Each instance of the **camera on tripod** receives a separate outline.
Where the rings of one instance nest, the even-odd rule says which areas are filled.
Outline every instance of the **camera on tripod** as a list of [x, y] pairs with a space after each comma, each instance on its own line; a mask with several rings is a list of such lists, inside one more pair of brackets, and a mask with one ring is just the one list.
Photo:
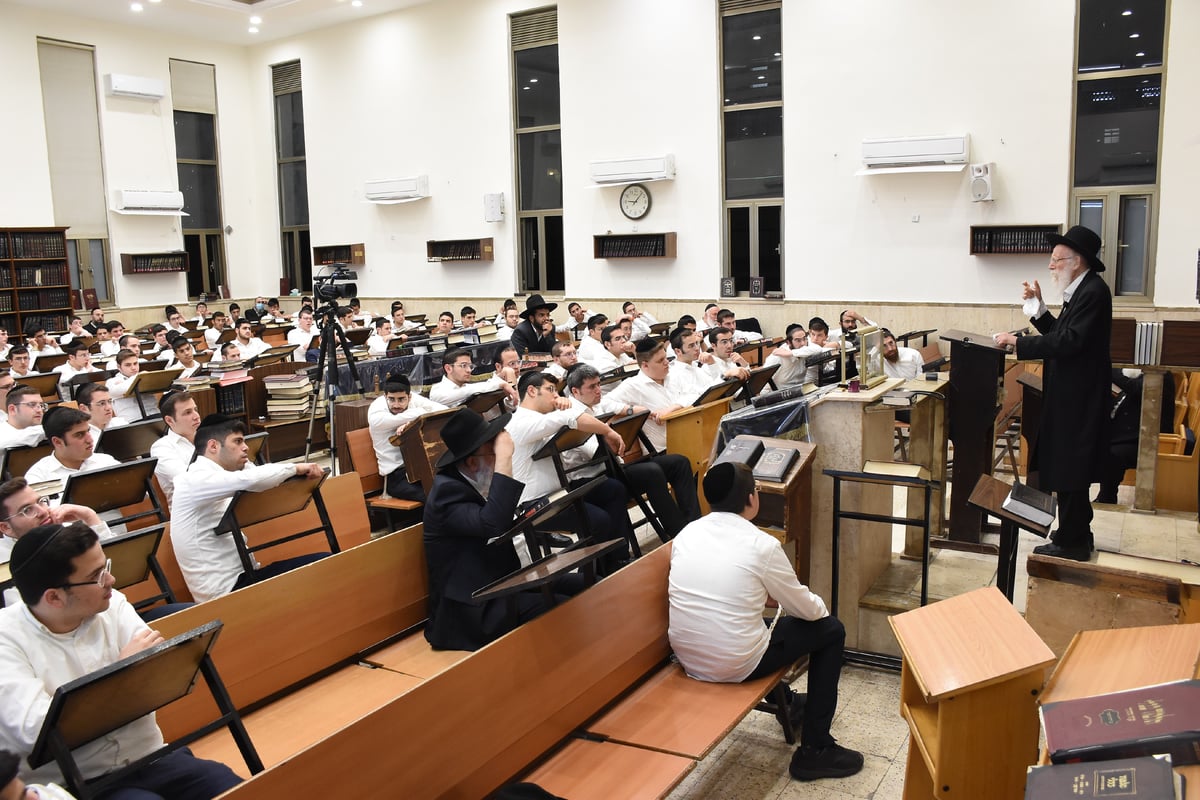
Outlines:
[[313, 294], [321, 302], [332, 303], [339, 299], [357, 296], [357, 285], [343, 282], [357, 280], [357, 273], [352, 271], [344, 264], [333, 264], [330, 268], [332, 272], [314, 277]]

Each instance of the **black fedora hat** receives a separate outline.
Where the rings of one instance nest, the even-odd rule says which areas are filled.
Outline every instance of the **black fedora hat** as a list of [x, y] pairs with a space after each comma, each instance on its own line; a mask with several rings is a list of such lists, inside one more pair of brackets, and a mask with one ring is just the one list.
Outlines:
[[511, 418], [511, 413], [507, 412], [490, 421], [486, 421], [478, 412], [466, 407], [461, 407], [444, 425], [441, 431], [442, 440], [447, 444], [447, 450], [438, 460], [435, 467], [439, 469], [452, 465], [470, 456], [481, 446], [494, 438], [505, 426]]
[[550, 303], [545, 301], [542, 295], [538, 294], [533, 294], [526, 299], [526, 310], [519, 315], [524, 319], [528, 319], [531, 314], [542, 307], [552, 312], [557, 307], [557, 303]]
[[1102, 261], [1097, 257], [1102, 243], [1100, 237], [1093, 230], [1081, 225], [1076, 225], [1069, 229], [1065, 235], [1050, 233], [1046, 234], [1046, 239], [1052, 246], [1061, 244], [1073, 250], [1084, 258], [1090, 269], [1096, 272], [1103, 272], [1106, 268]]

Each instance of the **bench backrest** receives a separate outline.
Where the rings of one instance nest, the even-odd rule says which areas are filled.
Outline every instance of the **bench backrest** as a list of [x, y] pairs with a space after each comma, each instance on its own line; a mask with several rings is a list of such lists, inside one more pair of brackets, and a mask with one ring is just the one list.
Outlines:
[[[217, 618], [225, 625], [213, 652], [214, 661], [235, 705], [242, 709], [351, 658], [363, 650], [426, 619], [428, 588], [420, 524], [359, 546], [269, 580], [162, 618], [153, 626], [168, 638]], [[209, 692], [200, 689], [159, 711], [158, 720], [168, 741], [216, 718], [218, 712]]]
[[[329, 737], [233, 789], [224, 797], [234, 800], [339, 794], [376, 793], [382, 785], [392, 797], [484, 797], [519, 773], [667, 658], [667, 576], [670, 546], [663, 546], [574, 598], [512, 632]], [[337, 765], [354, 764], [354, 769], [337, 769]], [[463, 700], [480, 696], [478, 703]]]
[[368, 495], [378, 494], [383, 489], [383, 480], [379, 473], [378, 461], [374, 449], [371, 433], [368, 427], [355, 430], [347, 431], [345, 437], [349, 458], [354, 470], [359, 474], [363, 490]]

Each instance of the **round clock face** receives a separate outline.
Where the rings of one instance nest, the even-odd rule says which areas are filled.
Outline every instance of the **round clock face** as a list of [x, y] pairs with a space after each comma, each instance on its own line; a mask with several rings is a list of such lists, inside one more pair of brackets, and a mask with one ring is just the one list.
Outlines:
[[646, 187], [640, 184], [631, 184], [622, 191], [620, 198], [620, 209], [627, 218], [635, 220], [642, 218], [649, 212], [651, 204], [651, 197]]

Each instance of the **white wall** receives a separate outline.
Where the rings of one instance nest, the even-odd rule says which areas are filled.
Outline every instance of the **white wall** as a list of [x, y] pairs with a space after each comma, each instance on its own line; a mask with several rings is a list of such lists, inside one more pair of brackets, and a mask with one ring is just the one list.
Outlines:
[[[169, 58], [216, 64], [223, 206], [231, 292], [238, 296], [275, 293], [280, 269], [270, 65], [298, 58], [302, 61], [312, 242], [317, 245], [363, 241], [368, 259], [358, 281], [363, 296], [480, 298], [510, 295], [516, 288], [516, 232], [508, 14], [539, 6], [535, 0], [441, 0], [248, 50], [4, 6], [0, 28], [0, 65], [9, 79], [0, 160], [7, 181], [0, 193], [0, 224], [52, 224], [35, 43], [38, 35], [94, 44], [98, 73], [123, 72], [169, 80]], [[970, 224], [1064, 223], [1069, 212], [1073, 5], [1024, 0], [991, 5], [943, 0], [862, 0], [856, 3], [799, 3], [784, 8], [785, 98], [785, 290], [790, 301], [875, 304], [940, 302], [1009, 305], [1021, 280], [1043, 273], [1043, 257], [967, 255]], [[559, 19], [567, 295], [701, 300], [716, 295], [721, 261], [721, 147], [717, 13], [714, 0], [561, 0]], [[1168, 306], [1194, 306], [1197, 200], [1200, 73], [1200, 7], [1176, 2], [1172, 9], [1163, 137], [1156, 302]], [[678, 180], [652, 184], [653, 208], [639, 231], [678, 231], [678, 259], [605, 261], [591, 258], [593, 234], [634, 230], [617, 208], [618, 189], [591, 186], [588, 161], [671, 152], [677, 157]], [[176, 188], [169, 98], [156, 104], [100, 97], [108, 188]], [[965, 173], [856, 177], [862, 138], [969, 131], [973, 160], [996, 162], [995, 202], [971, 203]], [[179, 247], [179, 231], [171, 219], [112, 217], [113, 253]], [[395, 207], [363, 202], [364, 180], [428, 173], [432, 198]], [[183, 276], [125, 278], [115, 275], [118, 302], [125, 306], [182, 301]], [[495, 262], [431, 264], [424, 259], [426, 239], [495, 237]], [[483, 222], [482, 196], [503, 191], [508, 215], [500, 224]]]

